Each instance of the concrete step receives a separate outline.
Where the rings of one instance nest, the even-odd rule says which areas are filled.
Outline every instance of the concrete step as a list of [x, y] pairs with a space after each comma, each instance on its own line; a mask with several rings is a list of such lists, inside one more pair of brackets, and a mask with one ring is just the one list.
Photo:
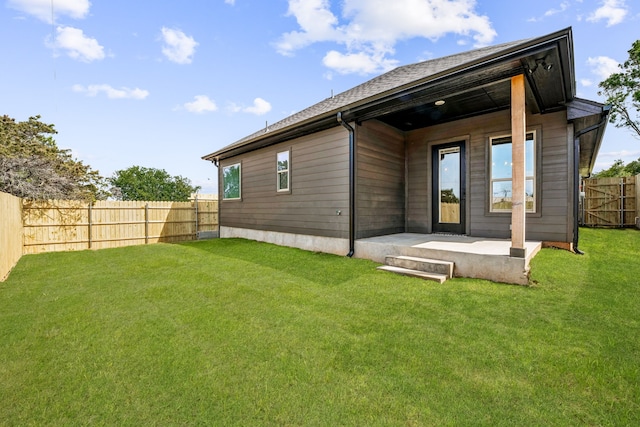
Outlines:
[[395, 266], [385, 265], [377, 267], [377, 269], [407, 276], [420, 278], [426, 280], [435, 281], [441, 284], [445, 282], [448, 278], [446, 274], [432, 273]]
[[385, 263], [390, 266], [400, 267], [407, 269], [439, 274], [444, 275], [448, 278], [452, 278], [453, 276], [454, 263], [453, 262], [407, 256], [387, 256], [385, 259]]

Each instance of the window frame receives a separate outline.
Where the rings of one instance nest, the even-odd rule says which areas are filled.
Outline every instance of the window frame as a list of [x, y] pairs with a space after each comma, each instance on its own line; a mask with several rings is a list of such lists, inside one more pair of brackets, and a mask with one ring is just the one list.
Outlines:
[[[222, 166], [221, 174], [222, 196], [222, 200], [229, 201], [235, 201], [242, 200], [242, 163], [240, 162], [230, 164], [228, 165]], [[225, 170], [233, 167], [238, 167], [238, 197], [227, 197], [225, 190]]]
[[[275, 166], [276, 170], [276, 192], [279, 194], [291, 194], [291, 148], [285, 150], [276, 152], [276, 164]], [[287, 170], [279, 170], [279, 156], [285, 153], [287, 154]], [[280, 188], [281, 182], [280, 177], [284, 174], [288, 175], [287, 176], [287, 188]]]
[[[534, 214], [539, 214], [540, 204], [540, 187], [539, 183], [540, 175], [540, 159], [541, 145], [540, 141], [541, 135], [540, 129], [528, 129], [525, 134], [525, 145], [529, 140], [533, 141], [533, 165], [532, 169], [533, 175], [525, 175], [525, 182], [530, 181], [533, 186], [532, 192], [533, 202], [532, 208], [525, 211], [527, 215]], [[487, 176], [488, 212], [491, 214], [506, 214], [512, 212], [512, 208], [506, 209], [498, 209], [494, 208], [494, 197], [493, 193], [494, 183], [499, 182], [508, 182], [512, 183], [513, 179], [512, 174], [507, 178], [493, 178], [493, 158], [494, 154], [493, 147], [495, 146], [494, 141], [502, 139], [509, 138], [510, 142], [501, 144], [512, 146], [512, 133], [504, 133], [497, 135], [492, 135], [488, 137], [488, 159]], [[532, 138], [528, 138], [531, 134]]]

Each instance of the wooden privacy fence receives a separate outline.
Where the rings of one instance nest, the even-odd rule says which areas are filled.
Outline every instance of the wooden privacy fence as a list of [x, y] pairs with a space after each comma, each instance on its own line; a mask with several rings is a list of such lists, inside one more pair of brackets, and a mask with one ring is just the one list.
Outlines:
[[177, 202], [99, 201], [92, 203], [73, 201], [25, 201], [23, 202], [24, 254], [57, 251], [109, 248], [150, 243], [183, 241], [216, 236], [218, 228], [218, 200], [200, 200], [188, 202]]
[[584, 197], [582, 201], [582, 225], [598, 227], [628, 227], [637, 226], [640, 213], [640, 179], [640, 175], [631, 177], [599, 178], [584, 179], [583, 186]]
[[21, 211], [21, 199], [6, 193], [0, 192], [0, 282], [6, 278], [11, 270], [22, 256], [23, 248], [23, 231]]

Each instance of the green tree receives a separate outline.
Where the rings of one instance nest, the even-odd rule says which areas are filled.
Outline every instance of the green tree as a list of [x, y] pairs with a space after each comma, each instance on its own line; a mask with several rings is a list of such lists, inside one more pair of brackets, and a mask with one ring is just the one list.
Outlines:
[[615, 127], [627, 127], [635, 132], [635, 136], [640, 137], [640, 121], [638, 118], [638, 111], [640, 111], [640, 40], [636, 40], [629, 51], [629, 57], [624, 63], [619, 65], [621, 71], [613, 74], [599, 84], [600, 89], [599, 94], [607, 97], [606, 103], [612, 106], [610, 117], [611, 123], [615, 123]]
[[621, 159], [616, 160], [612, 166], [606, 169], [594, 174], [594, 177], [597, 178], [620, 177], [633, 176], [640, 174], [640, 159], [632, 161], [626, 165], [624, 163]]
[[450, 189], [442, 189], [441, 194], [441, 202], [444, 203], [460, 203], [459, 199], [455, 194], [453, 189], [452, 188]]
[[28, 121], [18, 122], [4, 114], [0, 119], [0, 190], [21, 197], [31, 199], [74, 199], [93, 200], [106, 198], [106, 181], [93, 169], [72, 157], [69, 150], [58, 148], [52, 136], [57, 133], [53, 124], [46, 124], [40, 121], [40, 116], [30, 117]]
[[114, 173], [113, 177], [108, 179], [113, 187], [111, 191], [114, 196], [122, 200], [155, 201], [187, 201], [192, 193], [196, 192], [201, 188], [198, 186], [192, 186], [189, 179], [181, 176], [171, 176], [163, 169], [149, 168], [138, 166], [133, 166], [123, 170], [119, 170]]

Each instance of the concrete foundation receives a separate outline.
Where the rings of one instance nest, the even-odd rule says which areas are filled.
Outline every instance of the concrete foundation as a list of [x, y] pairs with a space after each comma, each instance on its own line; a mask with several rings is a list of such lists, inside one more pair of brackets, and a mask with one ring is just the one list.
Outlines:
[[335, 254], [345, 256], [349, 251], [349, 240], [345, 239], [324, 237], [298, 234], [240, 228], [221, 226], [219, 232], [221, 238], [242, 238], [302, 249], [311, 251]]
[[[528, 284], [529, 268], [530, 261], [542, 247], [542, 242], [525, 242], [526, 258], [509, 257], [511, 240], [506, 240], [430, 234], [401, 233], [356, 240], [354, 257], [371, 260], [383, 264], [386, 256], [400, 255], [454, 262], [453, 276], [458, 277], [478, 278], [499, 282], [524, 285]], [[259, 241], [311, 251], [328, 253], [344, 256], [349, 252], [349, 239], [334, 238], [220, 226], [220, 238], [242, 238]]]

